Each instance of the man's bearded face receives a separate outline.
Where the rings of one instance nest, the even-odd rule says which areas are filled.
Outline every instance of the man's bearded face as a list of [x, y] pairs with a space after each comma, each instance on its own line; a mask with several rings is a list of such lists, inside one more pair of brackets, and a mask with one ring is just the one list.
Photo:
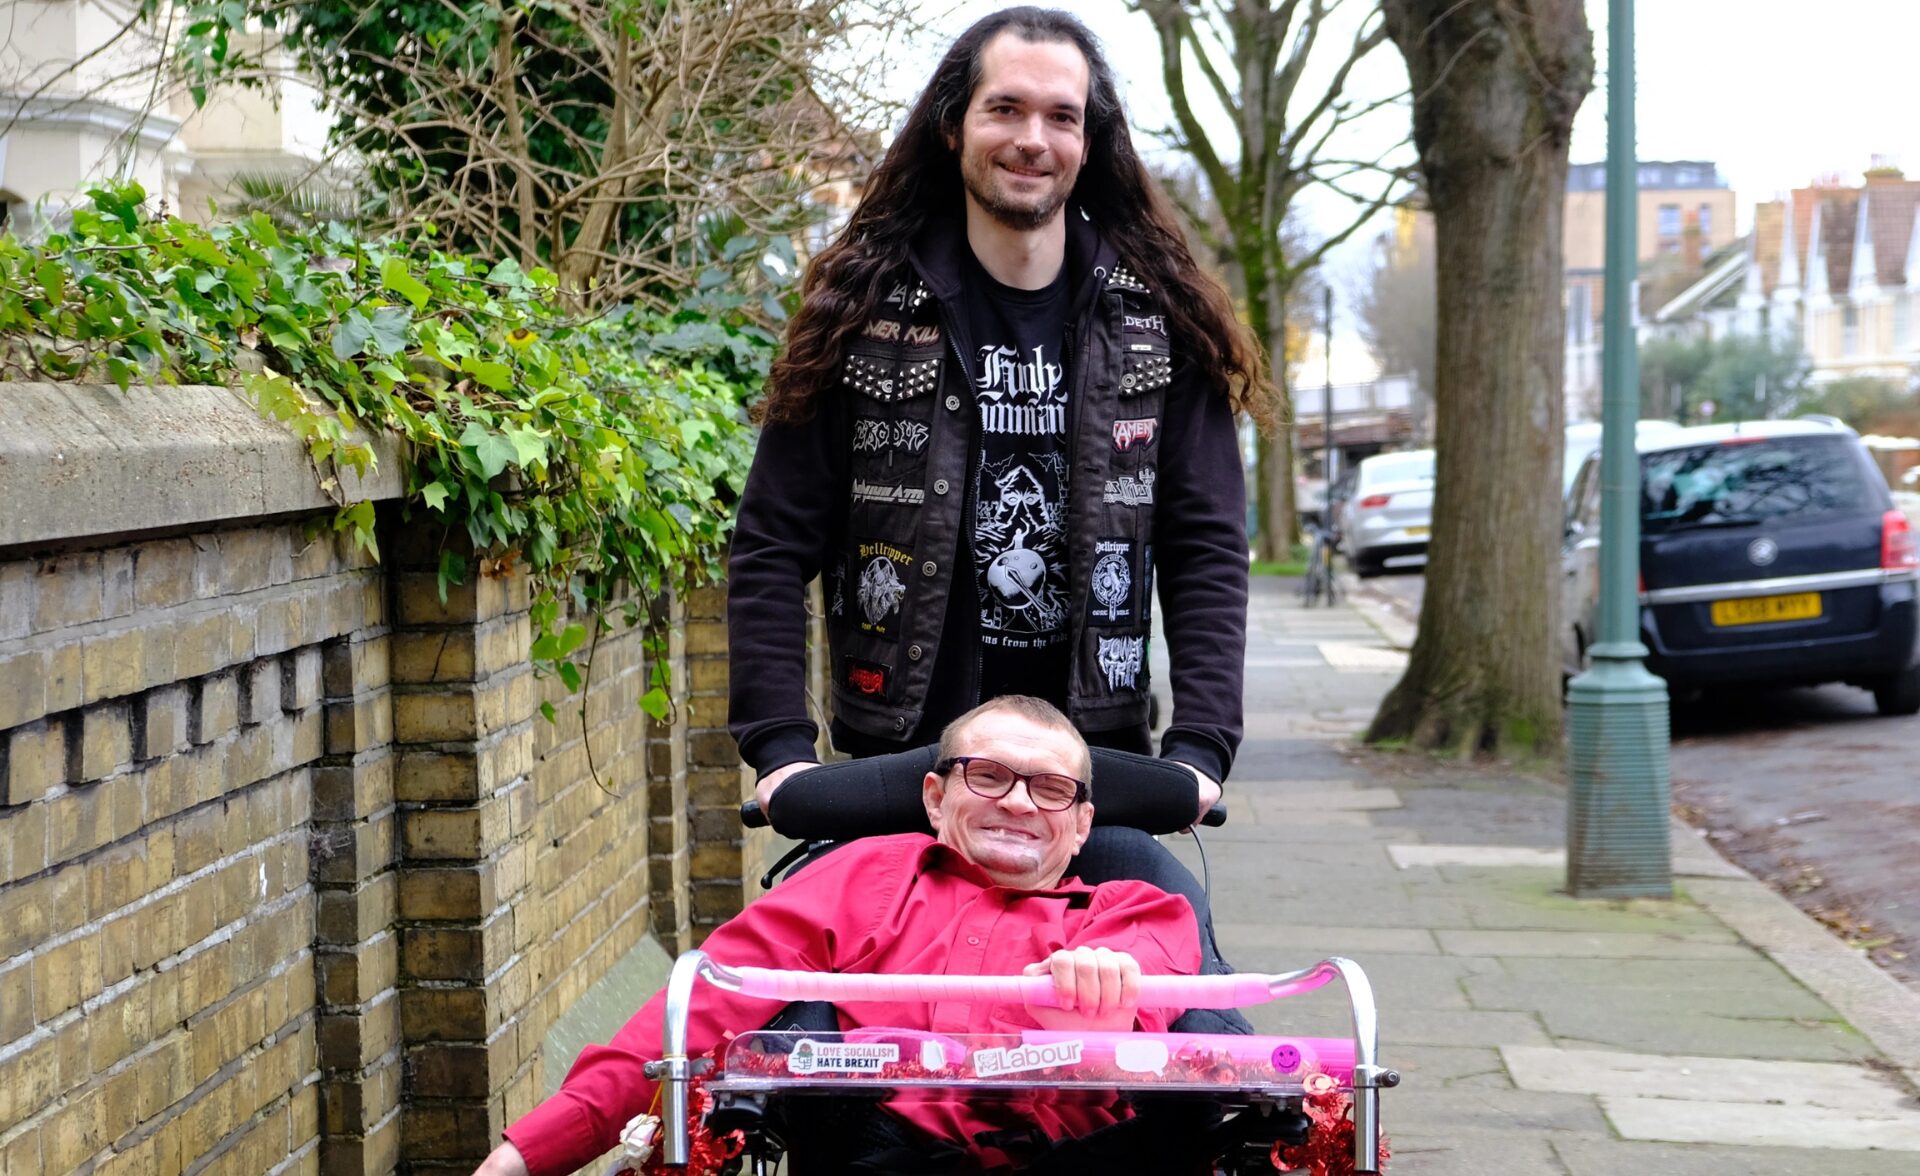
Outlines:
[[1028, 232], [1051, 222], [1068, 198], [1087, 155], [1084, 118], [1089, 79], [1088, 65], [1078, 48], [1069, 42], [1029, 42], [1010, 32], [1002, 32], [989, 41], [982, 54], [982, 77], [969, 102], [956, 148], [969, 201], [1007, 228]]

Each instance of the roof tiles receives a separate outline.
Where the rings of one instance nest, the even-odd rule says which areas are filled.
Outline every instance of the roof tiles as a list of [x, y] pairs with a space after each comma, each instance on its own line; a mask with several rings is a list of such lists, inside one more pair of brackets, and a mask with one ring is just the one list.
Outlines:
[[1860, 194], [1858, 190], [1844, 189], [1824, 192], [1821, 196], [1821, 239], [1819, 247], [1827, 268], [1828, 290], [1837, 296], [1850, 288], [1853, 246], [1858, 218], [1857, 212]]
[[1753, 238], [1753, 257], [1760, 270], [1760, 289], [1763, 294], [1770, 294], [1778, 283], [1783, 253], [1783, 233], [1787, 212], [1787, 204], [1783, 201], [1771, 201], [1756, 204]]
[[1906, 263], [1915, 217], [1915, 210], [1920, 207], [1920, 181], [1870, 179], [1867, 188], [1869, 230], [1874, 248], [1875, 279], [1881, 286], [1899, 286], [1904, 284]]

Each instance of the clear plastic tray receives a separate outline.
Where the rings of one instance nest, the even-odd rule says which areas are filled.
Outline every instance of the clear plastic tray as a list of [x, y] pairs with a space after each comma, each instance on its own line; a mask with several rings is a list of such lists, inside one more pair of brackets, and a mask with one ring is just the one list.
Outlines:
[[1165, 1091], [1244, 1092], [1279, 1098], [1297, 1097], [1313, 1088], [1350, 1089], [1353, 1045], [1343, 1040], [1296, 1037], [1039, 1031], [1002, 1035], [946, 1035], [914, 1030], [867, 1028], [840, 1033], [756, 1031], [734, 1037], [708, 1082], [715, 1091], [749, 1092], [963, 1088], [974, 1091], [1155, 1089]]

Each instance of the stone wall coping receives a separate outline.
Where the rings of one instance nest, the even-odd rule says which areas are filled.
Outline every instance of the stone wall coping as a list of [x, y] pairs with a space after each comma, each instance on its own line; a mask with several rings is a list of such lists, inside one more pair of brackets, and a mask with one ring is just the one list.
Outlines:
[[[264, 417], [238, 390], [222, 386], [131, 386], [125, 393], [111, 384], [0, 383], [0, 548], [330, 509], [339, 504], [323, 492], [303, 442], [283, 426]], [[401, 448], [392, 438], [375, 438], [376, 470], [364, 480], [349, 470], [339, 472], [346, 502], [391, 499], [405, 493]]]

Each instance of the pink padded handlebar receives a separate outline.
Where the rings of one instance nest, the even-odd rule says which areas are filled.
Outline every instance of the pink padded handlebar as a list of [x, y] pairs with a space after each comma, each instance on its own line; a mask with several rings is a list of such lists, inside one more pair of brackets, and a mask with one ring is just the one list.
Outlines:
[[[1052, 981], [1048, 976], [968, 976], [817, 973], [743, 966], [727, 969], [738, 977], [738, 991], [749, 996], [781, 1000], [934, 1002], [939, 1001], [1025, 1002], [1040, 1007], [1056, 1006]], [[1140, 1005], [1150, 1008], [1240, 1008], [1320, 987], [1332, 978], [1331, 974], [1312, 976], [1278, 985], [1273, 976], [1254, 974], [1196, 976], [1143, 976], [1140, 980]]]

